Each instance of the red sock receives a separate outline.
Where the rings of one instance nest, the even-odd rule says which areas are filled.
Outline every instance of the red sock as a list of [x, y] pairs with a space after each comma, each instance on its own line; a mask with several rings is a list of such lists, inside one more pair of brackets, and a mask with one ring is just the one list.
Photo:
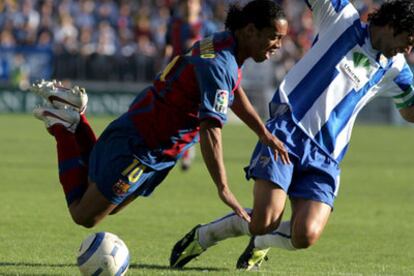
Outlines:
[[80, 121], [75, 134], [76, 136], [76, 140], [79, 147], [80, 153], [82, 159], [86, 165], [87, 167], [89, 160], [89, 156], [91, 151], [97, 140], [96, 136], [94, 132], [87, 119], [85, 114], [81, 114], [80, 119]]
[[51, 127], [50, 130], [55, 137], [57, 144], [57, 151], [60, 182], [63, 188], [68, 206], [75, 200], [81, 198], [86, 190], [88, 181], [87, 168], [82, 162], [79, 148], [74, 134], [70, 132], [62, 125], [56, 124]]

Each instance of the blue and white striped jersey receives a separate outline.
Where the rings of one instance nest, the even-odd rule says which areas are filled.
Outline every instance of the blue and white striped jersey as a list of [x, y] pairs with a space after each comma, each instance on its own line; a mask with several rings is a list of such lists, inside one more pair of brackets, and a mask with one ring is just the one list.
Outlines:
[[373, 48], [371, 44], [367, 25], [360, 21], [358, 12], [348, 0], [312, 0], [306, 2], [313, 12], [314, 23], [317, 33], [313, 46], [301, 60], [289, 71], [272, 100], [270, 107], [281, 104], [287, 104], [291, 109], [294, 122], [311, 138], [337, 161], [341, 161], [348, 147], [353, 125], [357, 115], [364, 106], [375, 97], [379, 95], [386, 95], [393, 98], [397, 108], [403, 108], [414, 104], [414, 94], [412, 85], [413, 75], [402, 54], [398, 54], [392, 58], [388, 59]]

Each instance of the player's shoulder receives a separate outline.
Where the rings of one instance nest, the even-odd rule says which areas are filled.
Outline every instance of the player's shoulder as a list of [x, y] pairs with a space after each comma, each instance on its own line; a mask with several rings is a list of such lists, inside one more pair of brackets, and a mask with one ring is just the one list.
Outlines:
[[234, 59], [236, 43], [234, 38], [232, 34], [228, 32], [217, 32], [210, 36], [203, 39], [199, 41], [198, 46], [197, 53], [201, 59], [208, 60], [215, 62], [221, 62], [219, 60]]
[[237, 70], [238, 66], [236, 60], [235, 52], [236, 46], [234, 38], [230, 33], [226, 32], [222, 32], [220, 33], [215, 33], [214, 35], [204, 39], [200, 41], [200, 53], [199, 58], [203, 64], [208, 64], [212, 67], [217, 67], [217, 70], [222, 71], [224, 75]]
[[413, 75], [412, 70], [408, 64], [404, 55], [400, 53], [398, 54], [392, 58], [392, 63], [391, 70], [389, 70], [393, 76], [393, 80], [398, 83], [405, 82], [411, 84], [413, 80]]
[[393, 71], [395, 75], [396, 74], [404, 73], [405, 74], [411, 74], [412, 76], [412, 72], [410, 67], [407, 62], [405, 55], [401, 53], [398, 53], [398, 54], [392, 57], [390, 61], [389, 59], [388, 62], [391, 62], [391, 65], [389, 70], [387, 71]]
[[201, 40], [195, 44], [189, 56], [185, 57], [194, 68], [197, 71], [203, 74], [213, 74], [215, 77], [225, 79], [232, 79], [237, 78], [238, 70], [238, 66], [235, 55], [235, 41], [232, 35], [226, 32], [218, 33]]

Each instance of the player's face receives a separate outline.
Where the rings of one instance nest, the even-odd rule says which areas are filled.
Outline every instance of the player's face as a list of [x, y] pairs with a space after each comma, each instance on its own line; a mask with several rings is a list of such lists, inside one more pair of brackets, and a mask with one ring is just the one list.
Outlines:
[[281, 46], [283, 37], [286, 36], [288, 29], [288, 24], [287, 20], [283, 19], [279, 19], [274, 21], [274, 25], [271, 27], [267, 27], [260, 30], [257, 30], [251, 46], [252, 51], [251, 52], [251, 56], [255, 62], [261, 62], [266, 60], [270, 58]]
[[201, 9], [201, 4], [200, 0], [187, 0], [183, 2], [184, 9], [184, 13], [187, 15], [197, 15], [200, 13]]
[[387, 58], [391, 58], [399, 53], [407, 54], [411, 52], [414, 42], [414, 36], [406, 32], [403, 32], [396, 35], [393, 29], [387, 26], [387, 29], [380, 38], [379, 42], [376, 49], [383, 53]]

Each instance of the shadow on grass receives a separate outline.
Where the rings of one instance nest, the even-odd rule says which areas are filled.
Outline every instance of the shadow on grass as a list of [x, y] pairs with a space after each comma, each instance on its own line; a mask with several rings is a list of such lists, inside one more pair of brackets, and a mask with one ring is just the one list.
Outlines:
[[0, 267], [3, 266], [18, 266], [37, 267], [73, 267], [77, 265], [75, 264], [52, 264], [38, 263], [20, 262], [0, 262]]
[[130, 264], [129, 268], [132, 269], [140, 269], [159, 270], [179, 271], [193, 271], [212, 272], [223, 271], [227, 271], [229, 270], [225, 268], [207, 267], [188, 267], [180, 269], [171, 268], [167, 265], [146, 264]]
[[[146, 264], [130, 264], [129, 269], [144, 269], [155, 270], [184, 271], [182, 272], [189, 271], [195, 271], [210, 272], [225, 271], [229, 270], [224, 268], [206, 267], [191, 267], [179, 269], [171, 269], [168, 265]], [[70, 264], [54, 264], [40, 263], [18, 262], [0, 262], [0, 267], [3, 266], [38, 267], [74, 267], [77, 265], [72, 263]]]

